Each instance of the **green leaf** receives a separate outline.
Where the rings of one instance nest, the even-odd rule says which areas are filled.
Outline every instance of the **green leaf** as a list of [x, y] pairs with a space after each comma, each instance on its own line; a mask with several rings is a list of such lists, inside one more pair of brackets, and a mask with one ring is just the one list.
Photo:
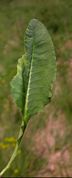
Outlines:
[[9, 169], [17, 154], [19, 146], [29, 119], [32, 116], [37, 113], [41, 111], [46, 104], [48, 104], [52, 95], [52, 90], [53, 82], [55, 78], [56, 74], [56, 60], [55, 53], [52, 41], [50, 36], [47, 30], [43, 24], [37, 20], [36, 19], [32, 19], [34, 20], [31, 20], [26, 31], [25, 36], [24, 43], [25, 49], [25, 53], [18, 61], [17, 69], [17, 73], [13, 79], [11, 83], [11, 89], [13, 97], [17, 105], [21, 110], [22, 112], [22, 121], [18, 137], [14, 151], [8, 163], [4, 169], [0, 172], [0, 176], [1, 176]]
[[12, 95], [15, 101], [18, 106], [18, 108], [19, 106], [21, 110], [23, 110], [23, 106], [25, 93], [25, 86], [23, 81], [23, 77], [24, 65], [24, 56], [21, 56], [23, 57], [19, 59], [18, 62], [17, 68], [17, 72], [16, 76], [12, 79], [11, 84], [11, 89]]
[[23, 57], [19, 60], [17, 68], [17, 73], [11, 83], [12, 90], [12, 94], [17, 104], [21, 109], [23, 113], [24, 117], [24, 120], [27, 122], [31, 116], [41, 111], [45, 105], [49, 102], [52, 95], [52, 90], [53, 82], [55, 78], [56, 74], [56, 60], [54, 48], [51, 38], [46, 28], [42, 23], [35, 19], [32, 19], [29, 24], [25, 34], [24, 43], [25, 53]]

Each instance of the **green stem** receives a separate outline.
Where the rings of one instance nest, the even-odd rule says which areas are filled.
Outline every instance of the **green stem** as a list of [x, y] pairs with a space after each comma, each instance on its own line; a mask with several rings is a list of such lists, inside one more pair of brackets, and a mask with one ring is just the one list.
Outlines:
[[14, 151], [8, 163], [4, 169], [0, 172], [0, 176], [2, 176], [11, 166], [11, 165], [18, 153], [18, 149], [22, 138], [26, 127], [26, 125], [23, 120], [22, 122], [19, 133], [18, 137]]

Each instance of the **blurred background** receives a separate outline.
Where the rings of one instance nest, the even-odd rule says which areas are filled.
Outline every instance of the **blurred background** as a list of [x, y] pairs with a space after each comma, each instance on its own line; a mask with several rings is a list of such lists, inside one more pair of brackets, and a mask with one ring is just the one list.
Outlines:
[[2, 0], [0, 3], [0, 171], [5, 166], [9, 159], [15, 146], [17, 136], [21, 121], [21, 115], [13, 100], [11, 96], [10, 87], [10, 82], [12, 78], [16, 73], [16, 67], [18, 59], [24, 52], [24, 33], [27, 26], [29, 22], [32, 18], [36, 18], [43, 22], [46, 26], [50, 33], [55, 47], [57, 62], [57, 76], [54, 88], [54, 94], [51, 103], [47, 106], [46, 106], [42, 112], [32, 118], [29, 122], [19, 150], [18, 155], [9, 171], [5, 173], [5, 176], [13, 177], [24, 176], [22, 177], [43, 176], [72, 176], [72, 0]]

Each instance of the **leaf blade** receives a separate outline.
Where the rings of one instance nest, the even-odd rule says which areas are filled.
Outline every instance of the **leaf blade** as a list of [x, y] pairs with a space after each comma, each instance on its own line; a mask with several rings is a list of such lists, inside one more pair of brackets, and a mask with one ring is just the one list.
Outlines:
[[[43, 24], [37, 20], [36, 21], [35, 19], [31, 21], [27, 29], [26, 33], [25, 44], [26, 44], [25, 47], [26, 52], [28, 61], [31, 62], [29, 79], [27, 92], [26, 99], [25, 110], [26, 120], [27, 120], [33, 115], [43, 109], [44, 105], [48, 103], [51, 96], [52, 84], [55, 78], [56, 74], [56, 60], [55, 53], [52, 41], [49, 34], [47, 30]], [[31, 49], [31, 54], [30, 51], [30, 47]], [[30, 99], [32, 100], [30, 103]], [[31, 39], [31, 44], [30, 42]], [[33, 33], [32, 31], [33, 29]], [[35, 79], [36, 77], [36, 81]]]
[[20, 107], [21, 110], [24, 116], [24, 121], [27, 122], [31, 116], [42, 110], [45, 105], [49, 102], [52, 95], [52, 88], [53, 82], [56, 76], [56, 58], [53, 44], [50, 36], [47, 30], [43, 24], [37, 20], [36, 19], [32, 19], [34, 20], [31, 20], [27, 28], [25, 35], [24, 41], [25, 53], [21, 59], [19, 61], [17, 67], [17, 73], [15, 77], [13, 79], [11, 83], [12, 93], [14, 99], [18, 107]]
[[23, 73], [25, 66], [25, 56], [24, 55], [18, 60], [17, 69], [17, 73], [13, 78], [10, 84], [11, 86], [11, 93], [13, 98], [17, 105], [21, 110], [23, 113], [24, 105], [23, 107], [24, 103], [25, 99], [24, 100], [25, 96], [25, 87], [23, 77]]

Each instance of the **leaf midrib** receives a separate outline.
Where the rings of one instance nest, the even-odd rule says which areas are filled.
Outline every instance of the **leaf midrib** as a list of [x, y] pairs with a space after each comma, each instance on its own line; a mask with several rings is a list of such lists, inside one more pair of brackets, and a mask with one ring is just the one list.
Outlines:
[[28, 99], [29, 94], [30, 84], [31, 78], [33, 65], [33, 57], [34, 47], [34, 43], [35, 31], [33, 34], [33, 42], [32, 49], [31, 62], [30, 68], [29, 77], [27, 89], [25, 102], [24, 113], [24, 120], [27, 125], [27, 116], [26, 113], [27, 115], [27, 111]]

